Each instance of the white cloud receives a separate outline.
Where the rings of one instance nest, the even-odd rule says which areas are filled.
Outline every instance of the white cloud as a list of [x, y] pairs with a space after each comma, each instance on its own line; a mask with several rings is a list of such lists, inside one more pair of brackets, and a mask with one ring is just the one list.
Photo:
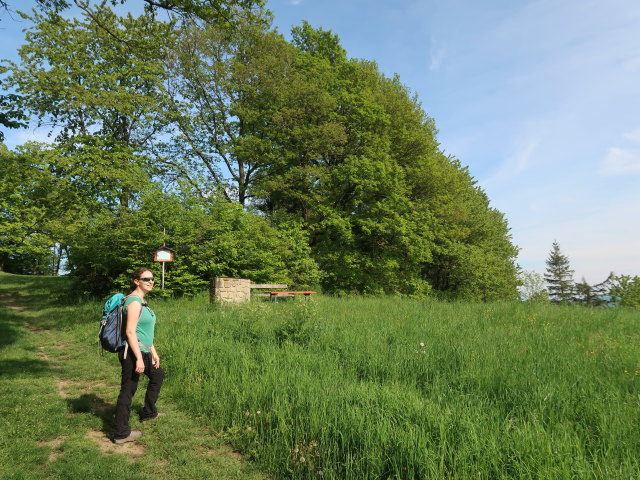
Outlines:
[[293, 6], [297, 6], [302, 4], [302, 0], [290, 0], [289, 3], [289, 4]]
[[611, 147], [607, 155], [602, 162], [598, 174], [606, 176], [633, 174], [640, 174], [640, 151], [615, 147]]

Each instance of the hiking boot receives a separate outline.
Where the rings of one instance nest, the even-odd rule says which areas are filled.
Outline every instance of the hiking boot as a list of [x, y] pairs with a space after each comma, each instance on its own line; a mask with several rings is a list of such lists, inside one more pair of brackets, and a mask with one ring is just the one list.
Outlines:
[[134, 441], [140, 438], [143, 434], [143, 432], [139, 430], [132, 430], [128, 436], [120, 439], [115, 439], [112, 441], [116, 444], [123, 444], [125, 443]]
[[148, 417], [140, 417], [140, 422], [144, 422], [150, 420], [156, 419], [159, 417], [165, 416], [164, 415], [164, 413], [156, 413], [155, 415]]

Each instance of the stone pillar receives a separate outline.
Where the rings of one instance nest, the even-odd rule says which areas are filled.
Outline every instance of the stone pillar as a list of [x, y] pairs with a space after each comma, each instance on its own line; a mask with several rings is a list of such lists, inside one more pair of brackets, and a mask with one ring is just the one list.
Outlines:
[[232, 303], [239, 304], [250, 300], [251, 281], [249, 279], [245, 279], [221, 277], [216, 277], [211, 280], [210, 297], [211, 303], [217, 302], [226, 303]]

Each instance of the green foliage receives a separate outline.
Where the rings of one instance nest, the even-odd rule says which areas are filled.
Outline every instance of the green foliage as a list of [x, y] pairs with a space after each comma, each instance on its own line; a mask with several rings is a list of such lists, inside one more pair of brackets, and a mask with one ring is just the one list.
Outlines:
[[[22, 128], [26, 127], [28, 118], [24, 111], [18, 106], [19, 102], [19, 96], [12, 93], [8, 93], [0, 95], [0, 126], [11, 129]], [[4, 75], [8, 70], [6, 66], [0, 64], [0, 74]], [[0, 80], [0, 86], [3, 90], [7, 88], [4, 80]], [[4, 142], [4, 132], [0, 130], [0, 142]], [[2, 2], [0, 2], [0, 8], [4, 7], [3, 6]]]
[[[166, 265], [165, 291], [153, 291], [157, 295], [195, 295], [207, 287], [211, 279], [216, 276], [248, 278], [257, 282], [285, 282], [295, 286], [305, 287], [317, 283], [318, 273], [314, 264], [309, 262], [304, 234], [297, 228], [277, 230], [266, 220], [243, 211], [239, 205], [222, 200], [207, 203], [182, 200], [174, 196], [155, 191], [144, 194], [137, 209], [116, 214], [105, 212], [88, 220], [80, 235], [74, 239], [68, 259], [72, 274], [79, 279], [81, 289], [96, 294], [104, 294], [115, 288], [124, 289], [129, 285], [128, 274], [138, 266], [150, 266], [154, 251], [165, 243], [177, 252], [175, 261]], [[154, 274], [159, 277], [158, 268]]]
[[[144, 0], [145, 8], [149, 12], [154, 13], [159, 10], [163, 10], [187, 17], [198, 18], [208, 22], [225, 23], [233, 23], [239, 12], [251, 10], [253, 7], [263, 5], [263, 0], [235, 0], [231, 1], [219, 0]], [[36, 0], [37, 4], [44, 10], [52, 10], [58, 12], [70, 7], [72, 3], [66, 0]], [[99, 3], [100, 6], [109, 3], [113, 5], [125, 4], [128, 0], [106, 0]], [[91, 2], [87, 0], [73, 2], [85, 10], [90, 10]]]
[[[158, 232], [167, 227], [169, 241], [181, 254], [168, 273], [178, 291], [185, 294], [190, 283], [197, 291], [210, 276], [244, 276], [257, 281], [278, 281], [300, 286], [318, 285], [327, 292], [470, 298], [484, 301], [516, 297], [515, 249], [504, 216], [490, 206], [488, 198], [460, 162], [444, 155], [437, 144], [435, 124], [398, 78], [386, 78], [373, 62], [349, 59], [336, 34], [304, 24], [293, 29], [291, 44], [270, 28], [270, 14], [251, 2], [251, 12], [237, 10], [233, 28], [226, 22], [158, 22], [149, 12], [139, 17], [118, 17], [104, 5], [85, 10], [84, 18], [68, 20], [51, 11], [30, 17], [35, 23], [21, 52], [21, 65], [11, 64], [9, 81], [21, 95], [22, 105], [39, 119], [61, 126], [56, 148], [60, 173], [93, 206], [82, 232], [94, 238], [68, 233], [72, 271], [95, 291], [108, 289], [114, 276], [125, 284], [123, 273], [159, 245]], [[172, 201], [150, 202], [143, 192], [162, 191], [177, 192]], [[127, 249], [105, 250], [109, 232], [113, 232]], [[155, 229], [142, 241], [134, 237], [136, 224]], [[197, 2], [176, 2], [163, 7], [195, 8]]]
[[[211, 190], [267, 213], [277, 226], [281, 218], [293, 219], [308, 232], [313, 257], [323, 272], [323, 290], [342, 293], [429, 295], [433, 287], [449, 296], [486, 299], [515, 297], [515, 254], [503, 216], [489, 207], [488, 200], [458, 163], [444, 157], [438, 150], [433, 123], [397, 79], [385, 79], [371, 62], [348, 60], [336, 35], [304, 24], [293, 29], [293, 46], [258, 22], [241, 25], [242, 36], [230, 35], [226, 29], [192, 25], [182, 32], [172, 67], [173, 89], [181, 94], [176, 120], [181, 133], [169, 150], [183, 153], [177, 169], [192, 191], [204, 197]], [[455, 198], [453, 203], [441, 197]]]
[[292, 49], [279, 34], [266, 31], [270, 18], [265, 14], [251, 22], [247, 21], [231, 34], [227, 28], [208, 25], [188, 24], [180, 32], [177, 47], [172, 53], [169, 64], [171, 78], [167, 90], [171, 110], [169, 115], [178, 132], [164, 148], [169, 164], [179, 177], [185, 178], [194, 193], [205, 198], [211, 190], [245, 206], [253, 198], [265, 175], [265, 166], [277, 164], [283, 153], [272, 138], [278, 133], [273, 131], [276, 119], [288, 106], [287, 93], [302, 85], [295, 70], [291, 68]]
[[[132, 145], [141, 145], [149, 132], [144, 130], [156, 127], [151, 123], [157, 115], [155, 93], [163, 78], [162, 59], [171, 40], [172, 25], [156, 21], [148, 16], [132, 17], [118, 17], [106, 7], [95, 11], [95, 19], [87, 15], [82, 19], [66, 19], [53, 13], [44, 14], [34, 13], [32, 17], [23, 14], [24, 18], [34, 24], [26, 33], [27, 43], [20, 48], [21, 64], [10, 63], [8, 83], [24, 94], [23, 102], [39, 119], [46, 119], [61, 127], [60, 140], [88, 134], [105, 135]], [[111, 36], [117, 33], [122, 38], [116, 39]]]
[[[0, 124], [6, 128], [16, 129], [17, 128], [23, 128], [27, 126], [26, 122], [27, 118], [24, 112], [16, 106], [19, 101], [19, 97], [14, 94], [7, 94], [5, 95], [0, 95]], [[4, 132], [0, 131], [0, 142], [4, 141]], [[0, 72], [3, 73], [4, 68], [0, 67]]]
[[331, 64], [344, 63], [347, 58], [346, 52], [340, 44], [339, 37], [330, 31], [326, 31], [321, 28], [314, 28], [304, 19], [301, 26], [294, 26], [291, 30], [292, 44], [303, 52], [309, 53], [313, 56], [328, 60]]
[[21, 64], [10, 63], [6, 83], [20, 94], [17, 106], [31, 113], [40, 122], [59, 127], [58, 141], [60, 150], [68, 156], [70, 176], [81, 177], [84, 183], [91, 187], [93, 196], [103, 199], [106, 203], [128, 208], [140, 186], [155, 172], [142, 150], [150, 146], [150, 137], [163, 129], [157, 101], [159, 89], [164, 77], [162, 60], [171, 41], [172, 24], [159, 22], [147, 15], [118, 17], [107, 8], [101, 7], [82, 19], [66, 19], [55, 13], [22, 15], [35, 25], [26, 32], [27, 43], [20, 48]]
[[[311, 73], [307, 81], [327, 98], [315, 112], [322, 112], [322, 130], [332, 132], [334, 136], [307, 135], [317, 141], [312, 145], [308, 142], [286, 143], [286, 169], [279, 165], [269, 168], [260, 207], [272, 215], [281, 210], [303, 219], [310, 232], [313, 254], [326, 275], [322, 288], [338, 293], [353, 293], [427, 295], [434, 289], [447, 296], [486, 299], [516, 297], [514, 260], [518, 250], [511, 244], [507, 225], [502, 214], [490, 208], [486, 195], [474, 186], [473, 178], [457, 162], [443, 156], [438, 149], [433, 122], [397, 78], [386, 79], [372, 62], [347, 60], [335, 34], [315, 29], [306, 24], [293, 30], [294, 43], [299, 49], [297, 64]], [[317, 119], [300, 110], [297, 115], [310, 119], [310, 125], [318, 125]]]
[[37, 144], [28, 144], [13, 152], [8, 150], [3, 145], [0, 149], [0, 270], [6, 265], [13, 265], [8, 270], [23, 273], [50, 273], [52, 249], [67, 233], [76, 229], [90, 205], [80, 194], [68, 177], [60, 174], [61, 158], [54, 149]]
[[621, 275], [613, 278], [613, 284], [610, 289], [611, 301], [616, 305], [635, 308], [640, 307], [640, 277], [637, 276]]

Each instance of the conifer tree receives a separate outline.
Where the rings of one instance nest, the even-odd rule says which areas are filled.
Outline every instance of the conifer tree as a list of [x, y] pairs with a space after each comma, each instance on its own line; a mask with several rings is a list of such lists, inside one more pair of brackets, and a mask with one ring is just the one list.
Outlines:
[[601, 306], [607, 304], [609, 300], [609, 296], [608, 294], [614, 279], [614, 273], [612, 272], [605, 280], [597, 284], [593, 285], [588, 284], [583, 277], [581, 282], [575, 283], [575, 294], [574, 301], [582, 304], [586, 306]]
[[554, 303], [567, 303], [572, 301], [574, 289], [573, 275], [574, 271], [570, 267], [570, 263], [568, 257], [562, 254], [558, 242], [554, 240], [549, 256], [546, 261], [547, 268], [544, 277], [548, 285], [548, 289], [550, 298]]

